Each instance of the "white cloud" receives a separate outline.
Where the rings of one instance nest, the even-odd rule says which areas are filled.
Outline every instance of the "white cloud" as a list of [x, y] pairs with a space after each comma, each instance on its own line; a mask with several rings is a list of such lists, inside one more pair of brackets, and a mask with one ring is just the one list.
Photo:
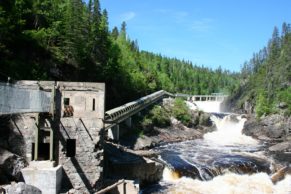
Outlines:
[[132, 11], [124, 13], [120, 16], [121, 20], [126, 22], [135, 18], [136, 17], [136, 13]]

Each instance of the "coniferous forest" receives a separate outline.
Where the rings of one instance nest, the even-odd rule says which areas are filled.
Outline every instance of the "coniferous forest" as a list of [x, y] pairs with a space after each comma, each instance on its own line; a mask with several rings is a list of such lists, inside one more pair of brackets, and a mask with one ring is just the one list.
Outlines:
[[233, 97], [239, 99], [238, 106], [242, 107], [243, 103], [247, 101], [254, 106], [254, 111], [258, 117], [269, 114], [278, 112], [280, 108], [286, 108], [285, 114], [290, 115], [291, 113], [291, 25], [283, 22], [281, 33], [277, 27], [274, 28], [272, 36], [266, 47], [265, 47], [258, 52], [253, 54], [253, 56], [250, 60], [245, 62], [241, 71], [241, 86], [234, 92]]
[[279, 102], [285, 103], [291, 113], [291, 28], [289, 24], [283, 23], [281, 32], [275, 27], [271, 38], [266, 47], [254, 54], [250, 60], [244, 63], [240, 73], [233, 73], [219, 68], [215, 70], [194, 64], [190, 61], [167, 57], [162, 55], [140, 50], [137, 40], [132, 40], [127, 33], [127, 26], [125, 22], [109, 30], [108, 18], [110, 14], [106, 10], [102, 10], [99, 0], [89, 0], [87, 4], [80, 0], [0, 0], [0, 79], [6, 81], [9, 76], [13, 80], [27, 79], [32, 80], [52, 80], [75, 81], [106, 82], [106, 101], [107, 109], [111, 108], [155, 91], [162, 89], [175, 93], [198, 94], [209, 94], [215, 92], [222, 92], [230, 94], [239, 99], [238, 107], [242, 107], [244, 102], [248, 101], [254, 106], [254, 110], [258, 116], [275, 112]]

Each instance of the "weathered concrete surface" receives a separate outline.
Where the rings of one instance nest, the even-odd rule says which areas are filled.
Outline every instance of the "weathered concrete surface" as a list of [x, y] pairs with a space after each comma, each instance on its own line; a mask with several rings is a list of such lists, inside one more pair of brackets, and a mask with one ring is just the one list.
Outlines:
[[116, 124], [118, 125], [113, 126], [113, 127], [108, 129], [108, 131], [107, 135], [109, 139], [118, 141], [120, 137], [120, 125]]
[[[9, 116], [7, 122], [5, 126], [1, 125], [0, 132], [0, 147], [9, 150], [9, 151], [25, 158], [25, 160], [30, 161], [31, 161], [32, 157], [32, 144], [34, 141], [34, 134], [36, 127], [37, 129], [36, 122], [37, 114], [35, 113], [24, 113], [26, 114], [13, 115]], [[3, 122], [3, 120], [1, 117], [1, 122]]]
[[[32, 185], [40, 189], [42, 193], [43, 194], [58, 194], [61, 187], [62, 173], [62, 167], [63, 166], [59, 165], [55, 167], [49, 167], [51, 166], [45, 167], [46, 164], [42, 164], [42, 162], [33, 162], [34, 164], [25, 168], [21, 170], [24, 180], [26, 184]], [[37, 163], [41, 164], [38, 167]]]
[[[63, 185], [63, 187], [69, 189], [73, 188], [78, 193], [89, 193], [99, 189], [102, 185], [103, 167], [103, 142], [104, 134], [103, 129], [104, 109], [105, 85], [100, 83], [61, 82], [58, 83], [59, 92], [57, 96], [60, 100], [60, 123], [58, 136], [59, 140], [59, 164], [63, 165], [65, 176], [69, 179]], [[65, 98], [69, 98], [70, 104], [73, 108], [74, 111], [72, 116], [68, 117], [64, 117], [63, 111], [65, 106], [64, 101]], [[76, 143], [75, 148], [75, 155], [71, 157], [67, 157], [67, 152], [72, 148], [67, 147], [67, 140], [74, 139]]]
[[[103, 172], [103, 123], [104, 113], [105, 83], [65, 82], [39, 81], [18, 81], [19, 87], [23, 88], [39, 90], [44, 90], [51, 93], [53, 88], [56, 89], [54, 117], [50, 118], [51, 114], [26, 113], [12, 116], [7, 119], [9, 123], [9, 127], [3, 131], [0, 124], [0, 147], [6, 148], [16, 154], [25, 158], [27, 162], [34, 160], [34, 151], [33, 146], [35, 142], [35, 137], [38, 126], [39, 128], [39, 143], [50, 143], [50, 137], [47, 131], [51, 129], [45, 129], [46, 125], [42, 121], [49, 118], [48, 126], [52, 127], [54, 132], [53, 159], [58, 164], [63, 165], [64, 176], [66, 179], [64, 186], [65, 192], [72, 188], [76, 190], [76, 193], [89, 193], [101, 187]], [[38, 152], [42, 152], [42, 156], [39, 155], [38, 160], [47, 160], [48, 156], [48, 152], [47, 148], [43, 149], [40, 148]], [[72, 114], [68, 115], [63, 114], [66, 110], [65, 99], [69, 99], [69, 106], [72, 107]], [[75, 147], [72, 145], [67, 147], [67, 141], [74, 139], [76, 143]], [[75, 155], [70, 157], [66, 154], [71, 150], [76, 150]]]
[[61, 186], [62, 174], [62, 167], [63, 166], [59, 165], [56, 167], [51, 167], [50, 168], [51, 164], [40, 162], [34, 161], [36, 162], [32, 162], [32, 165], [23, 169], [22, 170], [23, 177], [25, 181], [26, 184], [32, 185], [40, 189], [42, 194], [58, 194], [60, 190]]

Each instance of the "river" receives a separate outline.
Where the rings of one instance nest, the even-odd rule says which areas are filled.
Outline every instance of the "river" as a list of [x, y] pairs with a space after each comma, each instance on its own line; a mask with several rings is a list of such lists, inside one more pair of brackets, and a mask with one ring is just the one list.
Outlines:
[[[274, 184], [271, 180], [270, 175], [272, 171], [274, 161], [266, 155], [264, 143], [256, 140], [248, 136], [243, 135], [241, 131], [246, 120], [243, 116], [231, 114], [216, 114], [211, 115], [211, 120], [215, 123], [217, 130], [213, 132], [205, 134], [203, 139], [199, 139], [188, 141], [164, 145], [154, 149], [160, 152], [160, 160], [164, 162], [167, 166], [164, 171], [162, 180], [157, 184], [150, 186], [141, 192], [148, 193], [197, 194], [291, 194], [291, 176], [287, 175], [284, 179]], [[211, 106], [217, 110], [213, 105]]]

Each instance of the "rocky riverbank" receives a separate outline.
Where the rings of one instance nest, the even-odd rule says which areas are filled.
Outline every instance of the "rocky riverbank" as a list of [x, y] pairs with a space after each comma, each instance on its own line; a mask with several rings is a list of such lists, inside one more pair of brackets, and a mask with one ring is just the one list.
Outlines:
[[170, 143], [177, 142], [202, 138], [205, 133], [215, 130], [215, 126], [210, 120], [210, 114], [201, 112], [200, 113], [193, 111], [192, 113], [192, 117], [203, 121], [202, 123], [197, 125], [194, 127], [189, 127], [185, 126], [182, 122], [173, 117], [171, 119], [170, 126], [163, 128], [158, 127], [154, 127], [152, 131], [145, 132], [141, 135], [137, 135], [127, 136], [121, 137], [120, 144], [134, 150], [143, 150], [152, 148], [166, 143]]
[[[177, 142], [202, 138], [205, 133], [210, 132], [215, 130], [215, 126], [210, 118], [211, 114], [196, 110], [192, 110], [187, 108], [186, 104], [182, 105], [185, 107], [175, 107], [175, 100], [171, 99], [164, 99], [162, 106], [157, 106], [152, 109], [159, 110], [158, 113], [152, 113], [151, 109], [148, 114], [157, 114], [151, 117], [148, 121], [146, 115], [144, 120], [140, 120], [130, 129], [125, 126], [121, 126], [121, 131], [127, 131], [127, 133], [120, 138], [120, 144], [134, 150], [140, 150], [149, 149], [162, 144], [169, 143]], [[160, 127], [151, 120], [161, 120], [160, 122], [167, 123]], [[141, 131], [137, 134], [132, 131], [137, 128], [141, 128]], [[179, 113], [175, 114], [175, 111]], [[150, 125], [147, 123], [151, 123]]]
[[291, 163], [291, 116], [285, 116], [281, 114], [273, 114], [271, 115], [265, 116], [259, 119], [255, 119], [254, 115], [249, 115], [249, 117], [245, 124], [243, 129], [243, 133], [259, 140], [263, 141], [267, 147], [267, 150], [271, 158], [272, 157], [280, 163]]

